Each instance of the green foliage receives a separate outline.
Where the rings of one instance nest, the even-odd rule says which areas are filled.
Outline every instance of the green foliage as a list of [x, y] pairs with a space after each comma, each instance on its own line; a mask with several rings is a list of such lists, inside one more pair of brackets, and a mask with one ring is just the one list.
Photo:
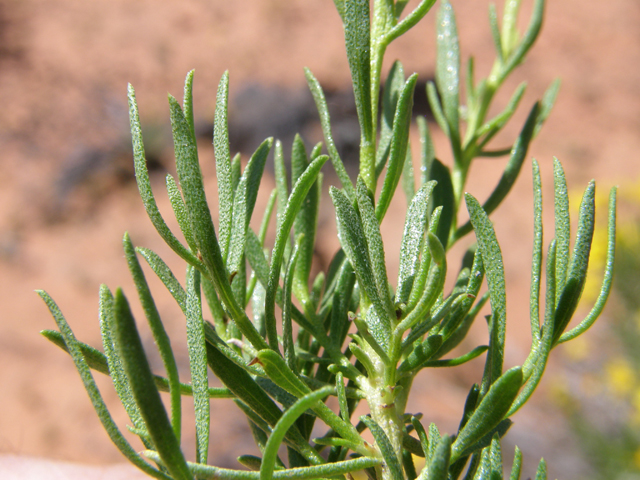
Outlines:
[[[331, 122], [321, 85], [308, 69], [305, 74], [318, 109], [328, 155], [317, 145], [309, 156], [300, 137], [295, 138], [290, 169], [286, 166], [280, 141], [265, 139], [242, 170], [238, 156], [231, 158], [227, 116], [229, 77], [225, 72], [218, 87], [214, 134], [219, 211], [211, 213], [198, 160], [192, 100], [193, 71], [186, 78], [183, 104], [169, 96], [178, 179], [167, 177], [167, 192], [185, 244], [173, 234], [159, 212], [149, 181], [135, 93], [128, 87], [136, 176], [143, 203], [157, 232], [186, 263], [186, 286], [182, 286], [165, 262], [149, 249], [135, 249], [127, 234], [124, 238], [125, 257], [166, 371], [166, 379], [151, 372], [125, 293], [102, 287], [100, 313], [104, 353], [76, 340], [59, 309], [45, 293], [41, 293], [61, 331], [43, 331], [44, 336], [70, 353], [99, 416], [117, 447], [137, 466], [156, 478], [279, 479], [343, 478], [363, 469], [372, 480], [414, 480], [503, 478], [501, 440], [513, 422], [508, 418], [524, 405], [538, 385], [552, 348], [589, 329], [600, 313], [610, 290], [611, 271], [607, 269], [601, 295], [589, 316], [575, 328], [566, 332], [584, 288], [594, 228], [594, 182], [588, 185], [580, 210], [577, 233], [572, 252], [566, 180], [559, 162], [555, 161], [555, 237], [547, 255], [544, 319], [539, 318], [543, 254], [541, 181], [534, 161], [535, 220], [531, 299], [532, 348], [525, 364], [504, 370], [507, 289], [501, 249], [489, 215], [501, 204], [513, 186], [526, 159], [530, 143], [549, 114], [559, 86], [555, 81], [540, 102], [533, 105], [519, 135], [508, 149], [490, 149], [490, 141], [514, 115], [526, 87], [519, 85], [503, 112], [487, 118], [495, 94], [532, 46], [543, 22], [544, 0], [535, 0], [529, 27], [521, 34], [516, 27], [520, 0], [506, 0], [501, 28], [495, 8], [490, 8], [490, 26], [498, 54], [489, 77], [476, 82], [473, 59], [469, 59], [464, 77], [455, 13], [451, 3], [443, 0], [437, 14], [436, 82], [426, 88], [435, 119], [450, 140], [451, 164], [436, 159], [426, 119], [419, 119], [421, 169], [417, 189], [409, 140], [417, 75], [405, 76], [401, 62], [393, 63], [380, 103], [378, 92], [386, 47], [424, 17], [435, 1], [424, 0], [403, 17], [408, 1], [374, 0], [372, 12], [369, 0], [333, 0], [344, 23], [345, 41], [361, 132], [359, 175], [354, 184], [347, 174], [331, 134]], [[433, 423], [426, 431], [418, 415], [405, 412], [412, 384], [421, 369], [458, 366], [486, 353], [484, 373], [467, 398], [458, 432], [442, 435]], [[255, 471], [223, 469], [208, 465], [212, 403], [231, 397], [246, 416], [263, 457], [240, 455], [239, 463]], [[143, 257], [185, 314], [191, 382], [181, 384], [172, 349], [137, 256]], [[341, 185], [330, 188], [341, 246], [327, 272], [311, 277], [322, 183], [321, 168], [330, 159]], [[380, 225], [400, 184], [408, 202], [396, 284], [390, 282]], [[108, 374], [146, 450], [137, 454], [110, 418], [89, 369]], [[484, 156], [509, 158], [494, 192], [482, 203], [464, 190], [472, 162]], [[195, 411], [196, 459], [188, 463], [180, 447], [182, 395], [193, 395]], [[258, 191], [270, 151], [275, 151], [276, 184], [257, 232], [252, 227]], [[457, 357], [445, 358], [462, 341], [488, 300], [491, 308], [486, 318], [489, 342]], [[450, 247], [474, 230], [476, 244], [468, 250], [452, 291], [444, 290]], [[270, 249], [264, 238], [277, 200], [276, 241]], [[612, 265], [615, 242], [615, 190], [610, 215], [609, 255]], [[371, 412], [355, 421], [350, 417], [363, 399]], [[521, 454], [517, 451], [510, 479], [520, 478]], [[324, 404], [328, 396], [338, 396], [339, 415]], [[322, 438], [310, 438], [317, 421], [327, 426]], [[464, 198], [470, 221], [457, 225]], [[210, 371], [224, 384], [224, 388], [209, 388]], [[171, 408], [167, 411], [158, 392], [169, 391]], [[422, 471], [416, 471], [413, 455], [426, 458]], [[288, 448], [288, 464], [278, 457], [282, 444]], [[214, 323], [203, 320], [203, 306], [208, 306]], [[546, 478], [546, 466], [542, 460], [536, 478]], [[360, 435], [367, 428], [374, 438], [372, 445]]]

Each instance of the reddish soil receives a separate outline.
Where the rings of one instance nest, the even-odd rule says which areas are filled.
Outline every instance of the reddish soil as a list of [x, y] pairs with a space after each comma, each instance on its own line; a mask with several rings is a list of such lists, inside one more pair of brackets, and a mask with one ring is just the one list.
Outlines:
[[[231, 97], [249, 83], [300, 91], [305, 87], [303, 67], [307, 65], [327, 88], [342, 89], [350, 77], [342, 46], [341, 24], [332, 3], [295, 0], [198, 1], [106, 0], [0, 0], [0, 137], [3, 167], [0, 176], [0, 380], [0, 452], [93, 464], [113, 464], [123, 460], [102, 430], [68, 356], [44, 340], [37, 332], [55, 325], [33, 289], [46, 289], [56, 300], [79, 338], [93, 345], [100, 345], [97, 314], [98, 286], [104, 282], [114, 289], [121, 284], [132, 300], [134, 295], [121, 250], [120, 237], [128, 229], [135, 244], [152, 248], [181, 271], [182, 267], [163, 245], [146, 218], [133, 181], [127, 131], [126, 82], [135, 85], [143, 122], [160, 140], [148, 140], [160, 166], [171, 169], [171, 140], [161, 140], [168, 127], [167, 91], [179, 98], [186, 72], [195, 68], [195, 118], [211, 123], [218, 80], [227, 68], [231, 74]], [[529, 86], [518, 114], [497, 142], [516, 136], [528, 109], [557, 76], [563, 81], [557, 105], [529, 154], [541, 163], [548, 198], [551, 190], [551, 158], [555, 155], [564, 162], [571, 188], [582, 188], [594, 176], [603, 188], [636, 179], [640, 170], [640, 4], [632, 0], [597, 2], [565, 0], [549, 2], [544, 28], [536, 47], [505, 88], [508, 94], [524, 79]], [[506, 360], [509, 367], [523, 362], [528, 346], [528, 278], [531, 224], [530, 164], [525, 167], [511, 199], [493, 217], [503, 246], [509, 291], [510, 339]], [[546, 405], [540, 393], [528, 413], [517, 414], [510, 439], [529, 453], [527, 472], [541, 455], [550, 461], [550, 478], [579, 478], [585, 460], [562, 457], [573, 450], [558, 412]], [[460, 381], [469, 375], [460, 373], [452, 384], [441, 375], [427, 376], [417, 389], [419, 401], [409, 406], [450, 431], [455, 430], [466, 389]], [[487, 74], [493, 54], [485, 2], [452, 0], [458, 14], [463, 56], [475, 55], [478, 74]], [[210, 462], [220, 466], [233, 466], [250, 434], [243, 417], [225, 413], [235, 408], [230, 401], [214, 402], [214, 435]], [[431, 77], [434, 69], [434, 16], [390, 49], [388, 59], [401, 58], [407, 71]], [[483, 160], [474, 167], [475, 180], [468, 189], [481, 199], [487, 196], [501, 171], [502, 160]], [[183, 364], [185, 351], [181, 320], [170, 300], [163, 296], [159, 303]], [[398, 203], [387, 221], [389, 259], [404, 215]], [[216, 188], [210, 141], [202, 141], [201, 158], [210, 189]], [[323, 208], [324, 235], [332, 239], [332, 207]], [[436, 136], [438, 156], [447, 162], [451, 157], [441, 136]], [[115, 395], [103, 378], [99, 379], [108, 403], [115, 404]], [[328, 256], [336, 249], [335, 240], [323, 242], [321, 254]], [[186, 451], [193, 453], [193, 432], [184, 429]], [[164, 175], [156, 174], [153, 181], [159, 193]], [[158, 193], [161, 210], [168, 211], [168, 200]], [[116, 409], [115, 418], [124, 426], [124, 413]], [[504, 105], [509, 95], [497, 98], [497, 106]], [[554, 428], [541, 427], [549, 417]]]

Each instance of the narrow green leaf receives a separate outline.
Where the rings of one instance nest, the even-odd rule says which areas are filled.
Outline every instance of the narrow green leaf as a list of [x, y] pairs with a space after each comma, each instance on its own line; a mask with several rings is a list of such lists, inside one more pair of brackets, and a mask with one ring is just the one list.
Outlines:
[[429, 439], [426, 433], [424, 428], [420, 422], [418, 417], [412, 415], [411, 422], [417, 432], [422, 450], [422, 457], [426, 458], [428, 456], [429, 448]]
[[[422, 248], [421, 260], [417, 274], [414, 280], [414, 284], [411, 291], [408, 302], [403, 310], [409, 312], [413, 310], [420, 299], [422, 298], [427, 280], [428, 275], [431, 267], [431, 252], [426, 241]], [[440, 206], [433, 209], [428, 226], [428, 232], [434, 234], [437, 232], [442, 211], [442, 207]]]
[[435, 182], [429, 182], [421, 187], [414, 196], [409, 207], [405, 221], [400, 252], [400, 262], [395, 301], [398, 304], [407, 303], [420, 262], [420, 255], [424, 241], [424, 234], [427, 227], [428, 219], [428, 209], [432, 191], [436, 185]]
[[[322, 189], [322, 175], [319, 175], [306, 197], [294, 223], [294, 233], [296, 237], [300, 234], [304, 235], [302, 242], [299, 247], [299, 258], [296, 265], [294, 280], [294, 291], [297, 298], [304, 303], [309, 302], [309, 279], [313, 261], [320, 203], [320, 197]], [[296, 135], [292, 152], [292, 177], [297, 180], [309, 163], [307, 159], [303, 141], [300, 137]]]
[[412, 351], [402, 363], [398, 369], [399, 374], [415, 369], [420, 368], [440, 349], [443, 340], [441, 335], [433, 335], [428, 337], [427, 337], [425, 341], [417, 344]]
[[[370, 8], [368, 0], [350, 0], [345, 2], [343, 19], [344, 25], [345, 41], [348, 60], [352, 78], [356, 107], [361, 128], [361, 144], [371, 144], [375, 141], [373, 129], [371, 89], [370, 54]], [[375, 164], [364, 170], [375, 172]], [[370, 189], [369, 178], [364, 179]], [[361, 158], [361, 162], [366, 160]]]
[[496, 433], [493, 437], [491, 442], [490, 451], [491, 468], [492, 472], [492, 477], [495, 477], [501, 480], [503, 479], [503, 463], [500, 442], [500, 436]]
[[535, 479], [533, 480], [547, 480], [547, 468], [546, 463], [544, 459], [541, 459], [537, 469]]
[[502, 29], [502, 44], [507, 55], [511, 54], [512, 49], [516, 46], [518, 39], [517, 23], [521, 0], [507, 0], [504, 7]]
[[114, 307], [116, 327], [116, 338], [122, 357], [122, 362], [131, 386], [132, 391], [146, 424], [149, 434], [162, 461], [174, 479], [193, 479], [180, 448], [180, 442], [168, 417], [153, 378], [143, 346], [128, 303], [121, 290], [117, 289], [115, 294]]
[[532, 13], [528, 27], [524, 34], [522, 39], [518, 45], [514, 47], [507, 59], [506, 63], [501, 72], [501, 77], [500, 81], [508, 76], [514, 68], [520, 64], [536, 40], [541, 28], [544, 16], [545, 0], [535, 0]]
[[[387, 44], [405, 33], [418, 23], [429, 11], [435, 2], [435, 0], [422, 0], [414, 9], [410, 14], [409, 14], [392, 29], [386, 34], [385, 40]], [[404, 6], [403, 4], [401, 9], [400, 7], [397, 11], [397, 17]], [[405, 4], [404, 0], [400, 0]]]
[[194, 70], [191, 70], [187, 75], [185, 81], [183, 101], [185, 117], [188, 123], [193, 136], [195, 141], [194, 113], [193, 110], [193, 97], [192, 92], [193, 84]]
[[505, 331], [506, 327], [506, 294], [504, 269], [501, 251], [491, 222], [477, 200], [469, 194], [465, 194], [471, 222], [475, 230], [478, 243], [478, 252], [482, 255], [482, 259], [486, 273], [491, 305], [492, 314], [489, 352], [487, 360], [487, 367], [483, 381], [482, 392], [486, 392], [489, 386], [501, 376], [504, 356]]
[[209, 208], [207, 202], [195, 144], [189, 133], [188, 125], [180, 107], [176, 100], [170, 96], [171, 117], [178, 174], [185, 202], [191, 221], [196, 242], [200, 253], [222, 302], [240, 330], [256, 349], [264, 348], [267, 344], [255, 329], [244, 311], [234, 298], [229, 281], [227, 272], [223, 264], [222, 255], [216, 236]]
[[522, 452], [516, 445], [515, 450], [514, 459], [512, 465], [511, 473], [510, 476], [510, 480], [520, 480], [522, 463]]
[[110, 439], [127, 459], [138, 468], [152, 477], [164, 480], [173, 480], [169, 476], [153, 467], [143, 460], [124, 437], [113, 420], [94, 380], [79, 344], [61, 311], [51, 297], [45, 291], [40, 290], [36, 292], [46, 304], [59, 329], [64, 340], [65, 346], [72, 359], [98, 417]]
[[182, 197], [174, 178], [169, 173], [166, 178], [166, 184], [167, 190], [174, 213], [187, 244], [192, 251], [197, 251], [190, 223]]
[[[274, 402], [246, 371], [227, 358], [221, 351], [217, 345], [207, 342], [207, 363], [214, 373], [222, 382], [237, 398], [241, 400], [266, 423], [271, 426], [275, 426], [283, 413]], [[295, 448], [312, 463], [319, 463], [320, 456], [308, 444], [297, 428], [293, 427], [289, 432], [286, 438], [289, 445]]]
[[558, 159], [554, 157], [555, 218], [556, 261], [555, 269], [556, 275], [556, 292], [555, 305], [557, 305], [566, 281], [568, 272], [570, 257], [570, 243], [571, 239], [568, 189], [563, 168]]
[[[100, 351], [82, 342], [75, 341], [90, 369], [106, 375], [110, 375], [107, 357]], [[51, 342], [69, 354], [69, 350], [65, 343], [63, 336], [60, 332], [51, 330], [42, 330], [40, 333]], [[233, 394], [227, 388], [209, 388], [208, 393], [210, 398], [233, 398]], [[167, 378], [158, 375], [154, 375], [155, 384], [159, 391], [165, 392], [169, 392], [169, 382]], [[180, 390], [182, 395], [192, 396], [192, 385], [180, 383]]]
[[399, 97], [394, 117], [388, 165], [384, 180], [382, 189], [376, 207], [376, 215], [379, 222], [383, 219], [399, 182], [406, 159], [407, 149], [409, 137], [409, 129], [413, 105], [413, 96], [417, 79], [417, 74], [412, 74], [404, 85]]
[[526, 83], [522, 82], [517, 87], [503, 111], [492, 119], [480, 127], [475, 134], [473, 138], [479, 138], [484, 136], [476, 148], [483, 149], [506, 124], [510, 120], [517, 109], [526, 89]]
[[344, 376], [340, 371], [336, 375], [336, 391], [339, 402], [340, 414], [342, 419], [346, 422], [350, 422], [350, 413], [348, 405], [347, 396], [346, 390], [344, 384]]
[[567, 280], [559, 297], [554, 320], [554, 328], [553, 343], [555, 345], [569, 323], [576, 309], [585, 284], [595, 223], [595, 182], [591, 181], [585, 192], [581, 203], [578, 224], [578, 228], [573, 253], [569, 267]]
[[542, 195], [542, 187], [539, 167], [538, 163], [534, 158], [533, 163], [533, 183], [534, 205], [534, 240], [532, 260], [530, 300], [530, 317], [532, 337], [534, 343], [538, 341], [540, 337], [540, 289], [542, 270], [543, 238]]
[[160, 279], [167, 289], [171, 294], [178, 304], [183, 312], [186, 312], [186, 294], [184, 289], [180, 284], [173, 273], [166, 264], [156, 253], [149, 249], [142, 247], [136, 247], [136, 252], [141, 255]]
[[355, 195], [355, 190], [344, 165], [337, 150], [331, 131], [330, 118], [325, 96], [321, 86], [309, 69], [305, 69], [305, 75], [319, 114], [321, 127], [323, 132], [328, 153], [335, 171], [348, 197], [353, 198]]
[[401, 187], [404, 193], [408, 203], [410, 203], [415, 193], [415, 176], [413, 164], [413, 156], [410, 142], [407, 146], [407, 151], [404, 162], [403, 167], [401, 182]]
[[449, 236], [452, 228], [455, 224], [454, 211], [455, 213], [455, 199], [451, 174], [449, 168], [437, 159], [434, 159], [429, 173], [429, 180], [435, 180], [437, 184], [432, 193], [433, 203], [432, 201], [433, 208], [442, 206], [442, 213], [439, 220], [438, 227], [436, 235], [446, 250], [449, 245]]
[[233, 200], [233, 194], [230, 151], [228, 127], [228, 98], [229, 74], [226, 70], [218, 85], [216, 100], [216, 106], [214, 118], [214, 129], [213, 144], [214, 148], [218, 191], [220, 244], [223, 258], [227, 257], [231, 232]]
[[495, 4], [489, 4], [489, 20], [491, 32], [494, 43], [496, 50], [499, 63], [504, 63], [504, 58], [503, 49], [500, 31], [497, 18], [497, 14]]
[[175, 435], [179, 443], [181, 428], [181, 397], [177, 364], [170, 344], [170, 340], [163, 324], [142, 270], [137, 258], [135, 250], [127, 232], [123, 239], [123, 245], [129, 269], [138, 292], [139, 298], [159, 352], [166, 370], [170, 385], [171, 407], [171, 419]]
[[412, 327], [419, 321], [426, 316], [441, 294], [444, 286], [447, 267], [446, 258], [446, 253], [442, 245], [436, 236], [432, 232], [427, 232], [427, 245], [431, 254], [431, 266], [426, 284], [422, 295], [408, 315], [400, 322], [396, 328], [396, 333], [403, 332]]
[[372, 271], [376, 285], [378, 298], [381, 300], [387, 315], [392, 315], [393, 309], [389, 292], [389, 287], [386, 267], [384, 247], [378, 218], [366, 186], [362, 178], [359, 176], [356, 184], [356, 191], [357, 205], [363, 227], [364, 237], [371, 262]]
[[453, 359], [428, 361], [422, 363], [421, 367], [449, 367], [458, 366], [468, 362], [476, 358], [488, 350], [489, 346], [478, 346], [466, 354], [460, 356]]
[[136, 180], [138, 187], [146, 212], [157, 231], [163, 239], [179, 256], [192, 265], [197, 266], [201, 265], [201, 263], [192, 252], [191, 252], [180, 243], [167, 226], [157, 206], [151, 187], [147, 166], [139, 116], [138, 108], [133, 87], [129, 84], [128, 88], [129, 110], [132, 140]]
[[404, 477], [400, 461], [393, 448], [387, 435], [374, 419], [368, 416], [361, 416], [360, 419], [368, 428], [373, 436], [380, 451], [384, 459], [385, 463], [382, 467], [388, 469], [390, 474], [388, 478], [395, 480], [402, 480]]
[[[522, 166], [527, 157], [528, 148], [532, 139], [539, 112], [539, 106], [537, 102], [530, 112], [523, 128], [511, 151], [509, 160], [498, 183], [493, 191], [483, 205], [484, 210], [488, 216], [501, 204], [511, 190], [519, 175]], [[460, 238], [468, 233], [472, 230], [471, 222], [468, 222], [455, 232], [454, 237], [456, 239]]]
[[210, 409], [208, 393], [208, 378], [206, 346], [200, 294], [200, 273], [191, 266], [187, 272], [187, 341], [195, 411], [196, 427], [196, 441], [197, 445], [196, 458], [198, 463], [207, 463], [210, 428]]
[[260, 183], [266, 162], [273, 140], [267, 138], [257, 149], [250, 159], [240, 179], [234, 194], [230, 244], [226, 265], [230, 275], [238, 271], [244, 263], [244, 249], [247, 233], [257, 198]]
[[[84, 360], [89, 368], [105, 375], [110, 375], [107, 356], [103, 353], [92, 346], [76, 340], [76, 345], [83, 356]], [[70, 353], [63, 336], [61, 332], [54, 330], [45, 329], [40, 331], [41, 335], [52, 343], [60, 348], [65, 352]]]
[[452, 463], [462, 457], [466, 449], [472, 446], [501, 422], [517, 395], [523, 380], [521, 367], [515, 367], [507, 371], [494, 382], [484, 396], [464, 427], [460, 430], [452, 447], [452, 454], [451, 459]]
[[287, 266], [284, 281], [283, 296], [282, 331], [284, 356], [288, 367], [293, 373], [298, 373], [297, 361], [294, 343], [292, 323], [292, 296], [294, 273], [300, 252], [300, 246], [304, 239], [304, 234], [300, 234], [296, 240], [295, 245]]
[[495, 210], [502, 202], [513, 186], [520, 172], [522, 166], [526, 158], [530, 142], [533, 136], [534, 129], [539, 113], [539, 105], [537, 102], [531, 110], [523, 128], [511, 151], [511, 156], [499, 181], [498, 184], [483, 206], [483, 208], [488, 215]]
[[134, 398], [122, 362], [118, 343], [114, 341], [113, 335], [115, 334], [114, 301], [113, 296], [106, 286], [102, 285], [100, 288], [100, 305], [99, 312], [101, 333], [105, 355], [108, 360], [108, 365], [106, 374], [111, 376], [114, 387], [123, 406], [132, 422], [133, 426], [137, 431], [142, 433], [141, 439], [147, 448], [151, 448], [151, 444], [144, 439], [148, 436], [147, 429]]
[[432, 81], [428, 81], [426, 87], [427, 98], [429, 103], [430, 109], [438, 125], [446, 135], [450, 138], [449, 131], [449, 126], [439, 97], [438, 92], [435, 85]]
[[[370, 254], [366, 245], [364, 229], [360, 217], [344, 193], [331, 186], [330, 193], [335, 207], [338, 227], [338, 234], [341, 244], [355, 271], [360, 287], [372, 306], [369, 310], [373, 310], [367, 318], [368, 327], [370, 332], [378, 343], [385, 348], [388, 344], [391, 331], [390, 319], [386, 316], [385, 307], [379, 296], [371, 261]], [[365, 314], [370, 313], [366, 310]]]
[[[334, 389], [331, 387], [325, 387], [325, 388], [312, 392], [296, 401], [281, 417], [275, 426], [263, 452], [263, 458], [260, 470], [260, 480], [271, 480], [273, 477], [278, 449], [287, 432], [297, 419], [309, 408], [331, 393]], [[324, 463], [324, 459], [318, 458], [313, 464], [319, 464]]]
[[561, 83], [559, 77], [552, 82], [552, 83], [548, 89], [545, 92], [540, 103], [541, 105], [540, 112], [538, 116], [538, 119], [534, 133], [534, 137], [537, 136], [542, 127], [543, 124], [546, 120], [551, 112], [556, 100], [560, 87]]
[[447, 134], [450, 140], [456, 161], [460, 161], [459, 104], [460, 59], [459, 44], [455, 15], [451, 4], [445, 0], [438, 11], [437, 22], [437, 55], [435, 77], [442, 103], [443, 111], [448, 127]]
[[380, 175], [388, 158], [392, 135], [393, 123], [399, 96], [405, 83], [404, 69], [402, 65], [399, 61], [395, 61], [391, 68], [384, 86], [382, 101], [382, 109], [380, 131], [380, 136], [377, 150], [376, 163], [376, 178]]
[[422, 116], [418, 116], [416, 120], [418, 126], [420, 141], [420, 186], [425, 185], [430, 179], [428, 175], [431, 169], [431, 166], [435, 156], [433, 141], [431, 137], [428, 125], [426, 118]]
[[[258, 352], [257, 358], [263, 366], [267, 374], [272, 381], [285, 390], [300, 399], [309, 394], [311, 390], [293, 371], [289, 369], [282, 357], [272, 350], [265, 349]], [[343, 420], [334, 413], [325, 404], [320, 402], [313, 406], [312, 409], [324, 422], [362, 453], [366, 452], [363, 441], [351, 423]], [[327, 389], [324, 387], [319, 390]], [[333, 389], [334, 387], [328, 386]]]
[[304, 172], [298, 179], [292, 189], [282, 219], [279, 223], [272, 255], [268, 283], [266, 290], [265, 309], [267, 333], [270, 346], [277, 350], [278, 346], [275, 315], [276, 292], [278, 288], [285, 247], [296, 216], [300, 209], [303, 200], [307, 195], [316, 180], [321, 168], [328, 159], [326, 155], [321, 155], [312, 161]]
[[451, 456], [451, 452], [452, 438], [447, 435], [443, 435], [440, 439], [435, 450], [434, 455], [430, 460], [425, 478], [429, 480], [447, 480], [448, 477], [449, 463]]
[[591, 327], [602, 311], [609, 296], [612, 287], [613, 277], [613, 270], [615, 262], [616, 232], [616, 197], [617, 189], [612, 187], [609, 198], [608, 240], [606, 261], [602, 287], [598, 297], [592, 309], [582, 322], [570, 331], [563, 333], [559, 338], [557, 343], [561, 343], [575, 338]]

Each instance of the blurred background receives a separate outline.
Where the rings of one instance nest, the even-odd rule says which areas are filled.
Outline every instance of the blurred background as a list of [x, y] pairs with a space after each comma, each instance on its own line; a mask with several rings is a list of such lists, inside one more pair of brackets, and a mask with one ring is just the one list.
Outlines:
[[[216, 210], [211, 132], [217, 84], [224, 70], [230, 70], [230, 131], [233, 150], [247, 157], [265, 136], [278, 136], [288, 152], [294, 132], [300, 132], [309, 146], [321, 139], [313, 103], [307, 91], [302, 67], [308, 66], [326, 89], [339, 148], [347, 156], [357, 150], [358, 133], [339, 18], [330, 0], [165, 0], [0, 0], [0, 411], [0, 452], [95, 464], [117, 463], [123, 460], [100, 426], [69, 357], [37, 334], [55, 324], [33, 289], [46, 289], [58, 303], [79, 338], [96, 347], [100, 342], [97, 313], [98, 285], [121, 286], [135, 298], [121, 249], [121, 235], [128, 229], [134, 243], [154, 249], [172, 265], [182, 267], [155, 234], [139, 200], [133, 174], [126, 96], [127, 82], [136, 88], [152, 177], [161, 210], [169, 207], [161, 191], [165, 174], [172, 171], [173, 157], [166, 94], [181, 98], [185, 73], [195, 68], [194, 107], [204, 173], [212, 190], [210, 204]], [[529, 84], [519, 112], [496, 141], [497, 147], [514, 141], [528, 110], [557, 76], [563, 80], [556, 107], [528, 154], [540, 161], [547, 200], [552, 197], [552, 156], [562, 160], [576, 198], [592, 177], [597, 179], [601, 196], [618, 183], [625, 200], [622, 216], [625, 227], [624, 276], [617, 286], [636, 285], [634, 290], [620, 288], [598, 326], [577, 347], [554, 350], [550, 372], [528, 408], [517, 414], [504, 451], [511, 458], [515, 442], [526, 453], [525, 469], [531, 476], [540, 457], [549, 460], [549, 478], [635, 478], [631, 472], [640, 472], [640, 393], [640, 357], [635, 346], [639, 340], [638, 245], [640, 114], [640, 4], [636, 0], [582, 1], [549, 1], [541, 36], [524, 64], [513, 75], [494, 104], [496, 114], [521, 80]], [[510, 199], [493, 215], [505, 259], [509, 301], [507, 367], [522, 363], [529, 349], [528, 302], [532, 215], [530, 163], [526, 165]], [[417, 397], [409, 407], [448, 432], [455, 431], [469, 385], [481, 377], [480, 362], [457, 374], [428, 374], [415, 386]], [[494, 57], [486, 0], [451, 0], [458, 17], [463, 59], [475, 56], [477, 76], [488, 74]], [[244, 442], [252, 443], [249, 428], [230, 401], [215, 402], [211, 463], [232, 468]], [[418, 72], [422, 81], [433, 78], [435, 49], [434, 14], [388, 50], [388, 64], [399, 57], [407, 73]], [[481, 199], [490, 193], [502, 170], [504, 159], [477, 162], [468, 190]], [[187, 373], [183, 323], [170, 298], [159, 296], [159, 305]], [[332, 206], [327, 202], [321, 218], [323, 240], [317, 253], [320, 266], [337, 250]], [[388, 258], [395, 263], [405, 206], [400, 201], [385, 222]], [[438, 158], [450, 163], [451, 156], [441, 134], [434, 133]], [[186, 451], [193, 453], [193, 440], [186, 401], [184, 441]], [[613, 454], [595, 455], [619, 439], [612, 452], [625, 452], [611, 462]], [[101, 378], [105, 398], [113, 405], [117, 396]], [[526, 25], [532, 1], [524, 0], [522, 26]], [[423, 101], [416, 98], [418, 113], [429, 115]], [[114, 417], [124, 426], [125, 413], [115, 408]], [[326, 171], [325, 184], [331, 183], [331, 171]]]

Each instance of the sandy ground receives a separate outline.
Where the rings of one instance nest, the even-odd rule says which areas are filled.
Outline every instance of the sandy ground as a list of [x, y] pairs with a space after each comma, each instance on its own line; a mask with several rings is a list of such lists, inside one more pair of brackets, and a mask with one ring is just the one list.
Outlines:
[[[331, 1], [276, 0], [210, 1], [94, 0], [1, 0], [0, 5], [0, 133], [1, 156], [0, 191], [0, 452], [91, 464], [110, 464], [123, 461], [99, 424], [69, 358], [37, 334], [54, 323], [33, 289], [45, 289], [56, 299], [79, 338], [98, 346], [97, 297], [99, 284], [121, 285], [134, 297], [120, 245], [121, 234], [128, 229], [135, 244], [154, 249], [175, 266], [182, 268], [158, 239], [145, 215], [133, 182], [127, 130], [126, 84], [130, 81], [136, 89], [143, 122], [150, 132], [150, 150], [160, 166], [152, 181], [159, 190], [163, 184], [162, 168], [171, 169], [171, 144], [165, 137], [168, 126], [167, 91], [179, 98], [185, 73], [195, 67], [195, 117], [206, 126], [212, 120], [216, 87], [223, 70], [231, 71], [232, 119], [239, 121], [252, 107], [252, 101], [241, 103], [238, 93], [258, 84], [262, 89], [290, 92], [286, 97], [305, 104], [303, 66], [309, 67], [326, 87], [338, 91], [349, 81], [339, 22]], [[582, 187], [594, 176], [603, 188], [637, 178], [640, 168], [640, 4], [633, 0], [588, 1], [549, 1], [543, 33], [529, 58], [508, 83], [507, 93], [525, 79], [529, 86], [520, 111], [501, 138], [508, 139], [517, 133], [528, 109], [557, 76], [564, 82], [555, 110], [529, 153], [540, 160], [549, 198], [552, 155], [563, 160], [572, 189]], [[507, 356], [508, 367], [523, 362], [527, 346], [528, 277], [531, 223], [530, 165], [526, 166], [511, 199], [494, 215], [498, 236], [503, 241], [509, 290], [510, 340]], [[530, 412], [517, 415], [510, 439], [530, 454], [529, 472], [535, 458], [543, 456], [550, 461], [550, 478], [579, 478], [585, 467], [575, 453], [559, 414], [538, 395]], [[451, 383], [438, 376], [426, 376], [419, 386], [414, 406], [451, 432], [456, 427], [465, 394], [460, 375]], [[493, 53], [484, 1], [456, 0], [463, 56], [475, 55], [479, 74], [488, 72]], [[234, 466], [239, 444], [251, 438], [242, 416], [228, 413], [235, 407], [223, 401], [214, 403], [215, 422], [211, 461], [220, 466]], [[434, 76], [434, 15], [389, 51], [388, 59], [402, 58], [407, 72], [417, 71], [424, 79]], [[475, 180], [468, 189], [481, 199], [487, 196], [500, 173], [501, 160], [488, 160], [474, 166]], [[181, 319], [168, 298], [158, 301], [184, 366], [185, 350]], [[213, 189], [214, 171], [210, 140], [203, 139], [201, 149], [204, 173]], [[390, 252], [403, 215], [397, 214], [385, 222]], [[332, 236], [332, 210], [328, 203], [322, 221], [328, 239]], [[248, 123], [270, 136], [269, 118], [258, 117]], [[193, 453], [193, 432], [184, 430], [185, 451]], [[437, 136], [439, 158], [451, 160], [442, 138]], [[321, 253], [328, 256], [336, 249], [336, 241], [326, 240]], [[113, 404], [116, 396], [100, 378], [106, 400]], [[313, 140], [318, 131], [310, 126], [306, 137]], [[167, 212], [168, 201], [160, 195], [160, 208]], [[124, 412], [115, 410], [115, 418], [124, 424]], [[496, 105], [504, 105], [507, 97], [499, 97]], [[187, 403], [185, 425], [190, 425]]]

